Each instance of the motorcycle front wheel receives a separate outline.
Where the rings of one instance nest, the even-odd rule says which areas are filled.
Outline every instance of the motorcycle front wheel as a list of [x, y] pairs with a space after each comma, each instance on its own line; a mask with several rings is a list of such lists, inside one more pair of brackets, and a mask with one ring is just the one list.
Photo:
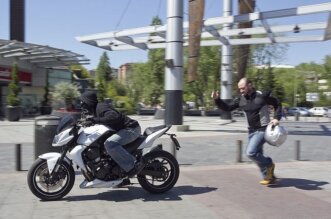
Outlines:
[[70, 192], [74, 184], [75, 180], [75, 174], [74, 170], [72, 166], [65, 162], [62, 163], [57, 172], [50, 176], [47, 165], [47, 160], [42, 159], [38, 158], [31, 167], [28, 172], [27, 179], [28, 185], [32, 193], [39, 198], [46, 201], [51, 201], [60, 199]]
[[149, 192], [154, 193], [163, 193], [171, 189], [176, 183], [178, 179], [179, 175], [179, 166], [177, 161], [175, 157], [170, 153], [165, 151], [160, 150], [158, 151], [154, 151], [145, 155], [144, 160], [148, 161], [142, 173], [146, 172], [158, 172], [157, 176], [153, 176], [153, 174], [149, 175], [149, 174], [144, 175], [140, 174], [138, 176], [138, 182], [143, 188]]

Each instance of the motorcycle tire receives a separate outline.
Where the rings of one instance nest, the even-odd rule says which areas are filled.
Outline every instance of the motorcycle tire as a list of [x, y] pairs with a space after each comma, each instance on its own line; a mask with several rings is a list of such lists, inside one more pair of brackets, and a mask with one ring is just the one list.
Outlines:
[[28, 172], [27, 179], [28, 185], [32, 193], [36, 196], [42, 200], [47, 201], [51, 201], [60, 199], [70, 192], [74, 184], [75, 180], [75, 172], [72, 166], [65, 162], [63, 162], [56, 173], [54, 173], [52, 179], [49, 175], [47, 164], [47, 160], [42, 159], [38, 158], [31, 167]]
[[176, 159], [173, 155], [168, 152], [161, 150], [157, 150], [159, 151], [154, 151], [149, 153], [145, 155], [143, 159], [147, 161], [147, 163], [143, 170], [156, 171], [161, 172], [162, 177], [155, 177], [147, 175], [138, 174], [138, 181], [141, 186], [147, 191], [151, 193], [163, 193], [171, 189], [176, 183], [178, 179], [179, 175], [179, 165]]

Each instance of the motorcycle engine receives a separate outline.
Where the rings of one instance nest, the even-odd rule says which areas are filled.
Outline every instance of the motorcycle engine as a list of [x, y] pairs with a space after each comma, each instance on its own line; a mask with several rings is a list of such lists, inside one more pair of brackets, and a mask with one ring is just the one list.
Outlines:
[[112, 170], [115, 165], [115, 164], [104, 152], [100, 150], [100, 147], [88, 147], [83, 154], [84, 160], [87, 165], [95, 178], [106, 181], [112, 180], [118, 177], [112, 174]]

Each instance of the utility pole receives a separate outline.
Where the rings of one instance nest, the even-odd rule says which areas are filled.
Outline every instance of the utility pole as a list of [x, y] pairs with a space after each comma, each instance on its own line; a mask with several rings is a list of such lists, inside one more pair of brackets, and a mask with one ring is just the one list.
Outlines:
[[167, 24], [166, 47], [166, 58], [165, 81], [165, 125], [182, 125], [183, 121], [183, 70], [182, 72], [183, 64], [183, 0], [167, 0]]
[[[232, 47], [229, 43], [225, 45], [223, 44], [221, 48], [222, 53], [221, 68], [221, 99], [226, 102], [230, 102], [232, 99]], [[232, 0], [224, 0], [223, 3], [223, 15], [224, 17], [231, 16], [232, 14]], [[231, 113], [226, 111], [221, 110], [221, 119], [227, 120], [231, 120]], [[223, 29], [224, 31], [232, 29], [231, 28], [231, 24], [224, 24]], [[229, 38], [230, 37], [225, 37], [228, 42]]]
[[23, 42], [25, 41], [25, 0], [10, 0], [10, 40], [15, 40]]

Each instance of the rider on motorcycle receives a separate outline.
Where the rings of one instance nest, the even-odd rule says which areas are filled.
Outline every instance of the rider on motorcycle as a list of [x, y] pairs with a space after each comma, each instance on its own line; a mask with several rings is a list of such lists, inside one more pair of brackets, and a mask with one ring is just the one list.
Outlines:
[[89, 112], [89, 114], [95, 116], [89, 119], [89, 124], [103, 124], [113, 129], [117, 132], [111, 136], [105, 141], [104, 145], [107, 152], [116, 163], [126, 172], [129, 177], [139, 173], [143, 169], [144, 165], [142, 162], [136, 162], [135, 156], [133, 156], [125, 149], [122, 146], [132, 142], [138, 138], [141, 134], [141, 128], [138, 122], [132, 119], [113, 108], [110, 104], [99, 102], [98, 101], [96, 93], [91, 91], [87, 91], [81, 95], [81, 107]]

